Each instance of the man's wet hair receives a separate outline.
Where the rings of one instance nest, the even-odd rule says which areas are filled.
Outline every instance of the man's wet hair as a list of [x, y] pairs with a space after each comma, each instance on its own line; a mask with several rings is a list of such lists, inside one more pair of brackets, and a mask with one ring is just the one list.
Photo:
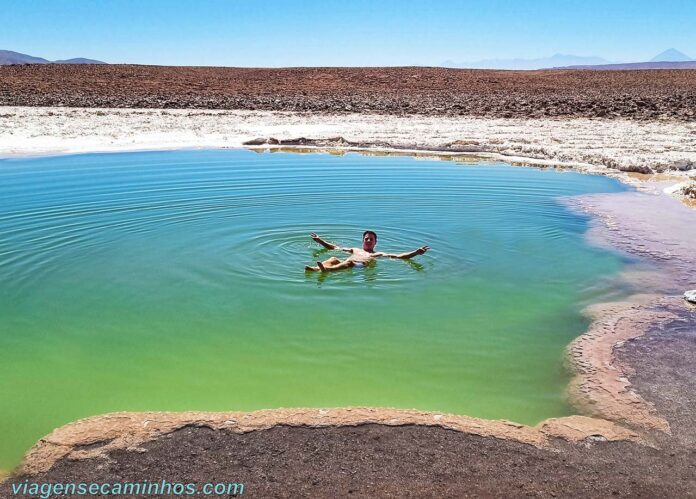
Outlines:
[[363, 239], [368, 234], [374, 235], [373, 236], [375, 240], [376, 241], [378, 237], [377, 236], [376, 232], [375, 232], [371, 230], [366, 230], [363, 234]]

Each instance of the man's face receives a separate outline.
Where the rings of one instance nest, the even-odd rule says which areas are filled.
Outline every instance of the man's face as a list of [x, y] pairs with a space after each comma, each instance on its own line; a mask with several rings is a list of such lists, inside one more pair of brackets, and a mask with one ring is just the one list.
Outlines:
[[371, 233], [368, 233], [363, 236], [363, 249], [367, 251], [372, 251], [374, 248], [376, 244], [376, 239], [375, 235]]

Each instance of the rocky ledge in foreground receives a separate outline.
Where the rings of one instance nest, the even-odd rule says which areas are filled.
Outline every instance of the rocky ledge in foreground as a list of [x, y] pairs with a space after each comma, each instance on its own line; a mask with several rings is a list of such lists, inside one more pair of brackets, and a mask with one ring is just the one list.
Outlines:
[[[110, 453], [108, 459], [62, 460], [48, 472], [26, 478], [32, 482], [144, 482], [194, 483], [200, 486], [207, 482], [244, 484], [244, 497], [597, 497], [689, 497], [696, 489], [692, 453], [684, 449], [666, 451], [627, 442], [605, 442], [589, 440], [582, 445], [559, 443], [554, 449], [543, 449], [517, 442], [468, 434], [436, 427], [409, 426], [395, 427], [373, 424], [354, 427], [311, 428], [279, 427], [242, 434], [202, 427], [186, 427], [131, 450], [118, 450]], [[12, 484], [22, 483], [25, 478], [19, 477], [0, 485], [0, 495], [10, 497]]]

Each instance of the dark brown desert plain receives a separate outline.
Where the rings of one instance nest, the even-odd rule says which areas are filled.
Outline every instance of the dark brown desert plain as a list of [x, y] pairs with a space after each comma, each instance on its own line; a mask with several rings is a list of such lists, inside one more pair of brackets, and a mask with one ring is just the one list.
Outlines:
[[646, 70], [624, 71], [551, 70], [529, 71], [473, 70], [424, 67], [366, 68], [292, 68], [270, 69], [208, 67], [167, 67], [163, 66], [43, 64], [0, 66], [0, 105], [142, 108], [191, 108], [399, 114], [426, 114], [520, 118], [548, 117], [615, 117], [644, 120], [657, 119], [696, 120], [696, 70]]
[[[34, 482], [105, 482], [163, 480], [173, 483], [242, 482], [249, 497], [696, 497], [696, 309], [684, 310], [677, 318], [654, 325], [647, 334], [614, 349], [622, 364], [630, 367], [629, 382], [669, 422], [670, 432], [643, 433], [648, 445], [627, 441], [609, 441], [597, 435], [575, 443], [553, 438], [544, 448], [505, 439], [471, 434], [436, 426], [367, 424], [337, 427], [277, 426], [241, 434], [209, 427], [203, 422], [166, 433], [135, 448], [109, 451], [107, 459], [59, 459], [51, 469], [31, 476], [14, 476], [0, 485], [0, 497], [14, 497], [11, 486], [28, 479]], [[236, 109], [348, 113], [419, 114], [503, 118], [529, 118], [540, 117], [696, 121], [696, 70], [589, 71], [585, 70], [504, 71], [431, 68], [312, 68], [258, 69], [116, 65], [48, 65], [0, 66], [0, 105], [153, 108]], [[106, 439], [74, 450], [83, 451], [110, 444]]]

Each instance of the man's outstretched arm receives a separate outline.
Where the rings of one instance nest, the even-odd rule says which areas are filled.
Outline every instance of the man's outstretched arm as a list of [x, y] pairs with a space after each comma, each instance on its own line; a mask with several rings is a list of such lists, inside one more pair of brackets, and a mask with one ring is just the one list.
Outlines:
[[315, 233], [311, 233], [310, 236], [313, 240], [328, 249], [332, 250], [337, 248], [338, 246], [332, 243], [328, 242], [324, 240], [319, 236]]
[[410, 252], [408, 252], [397, 254], [382, 253], [381, 256], [392, 258], [405, 259], [409, 259], [415, 256], [422, 255], [430, 249], [427, 245], [419, 248]]
[[331, 250], [338, 250], [347, 252], [351, 253], [352, 251], [349, 249], [343, 248], [331, 243], [324, 240], [315, 233], [311, 233], [310, 236], [312, 239], [324, 247]]

